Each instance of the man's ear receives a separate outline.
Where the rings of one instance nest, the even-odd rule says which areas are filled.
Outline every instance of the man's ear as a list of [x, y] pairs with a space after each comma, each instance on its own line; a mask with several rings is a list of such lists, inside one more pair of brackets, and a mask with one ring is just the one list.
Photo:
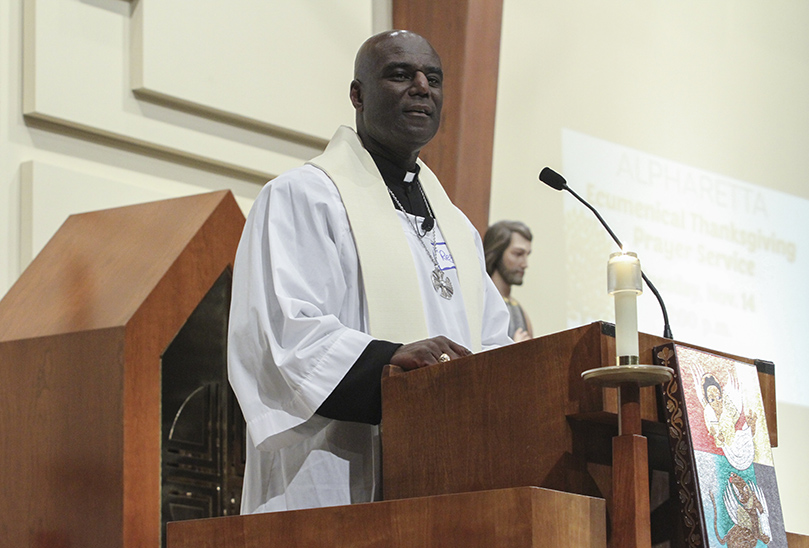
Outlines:
[[361, 82], [357, 80], [353, 80], [350, 85], [350, 99], [355, 110], [361, 110], [363, 105], [362, 86]]

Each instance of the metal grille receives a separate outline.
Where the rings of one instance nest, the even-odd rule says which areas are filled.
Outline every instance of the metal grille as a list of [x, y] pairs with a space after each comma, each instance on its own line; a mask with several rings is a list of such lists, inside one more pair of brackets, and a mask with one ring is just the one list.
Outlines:
[[231, 269], [226, 269], [197, 307], [162, 355], [162, 425], [161, 480], [162, 543], [165, 547], [165, 527], [167, 522], [238, 514], [244, 473], [245, 424], [240, 409], [227, 379], [226, 355], [228, 319], [232, 281]]

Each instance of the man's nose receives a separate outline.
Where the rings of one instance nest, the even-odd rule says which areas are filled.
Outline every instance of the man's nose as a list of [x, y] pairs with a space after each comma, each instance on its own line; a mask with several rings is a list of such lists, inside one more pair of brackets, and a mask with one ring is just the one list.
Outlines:
[[429, 82], [426, 75], [422, 71], [417, 71], [413, 79], [413, 83], [411, 87], [411, 92], [416, 94], [425, 95], [429, 93]]

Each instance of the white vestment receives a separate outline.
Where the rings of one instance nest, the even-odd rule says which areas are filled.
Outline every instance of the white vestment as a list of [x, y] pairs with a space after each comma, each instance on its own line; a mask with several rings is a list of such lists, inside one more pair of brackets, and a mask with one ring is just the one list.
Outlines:
[[[242, 514], [346, 504], [379, 500], [380, 456], [378, 426], [328, 419], [314, 414], [373, 339], [391, 331], [390, 325], [372, 328], [368, 310], [381, 310], [365, 300], [382, 293], [379, 283], [390, 292], [400, 291], [401, 279], [374, 279], [374, 289], [366, 291], [362, 276], [374, 271], [369, 261], [386, 261], [393, 251], [387, 248], [359, 250], [337, 185], [320, 169], [310, 164], [283, 174], [266, 185], [257, 198], [247, 220], [235, 260], [228, 349], [229, 377], [247, 422], [247, 459], [242, 500]], [[408, 223], [422, 220], [395, 210], [379, 174], [374, 167], [376, 183], [382, 186], [384, 199], [374, 207], [397, 222], [409, 248], [417, 281], [413, 302], [421, 302], [425, 338], [443, 335], [466, 347], [486, 349], [507, 344], [508, 311], [486, 272], [481, 239], [472, 224], [458, 211], [477, 256], [477, 286], [462, 283], [452, 257], [453, 241], [443, 242], [441, 215], [437, 211], [436, 256], [457, 292], [450, 301], [435, 293], [430, 278], [433, 268], [431, 239], [420, 240]], [[471, 334], [462, 287], [481, 287], [480, 333]], [[364, 166], [374, 165], [367, 152], [355, 146], [359, 139], [343, 127], [332, 142], [349, 139], [351, 150], [345, 153], [360, 157]], [[418, 339], [387, 338], [393, 342], [408, 343]], [[427, 192], [430, 202], [442, 200]], [[457, 223], [450, 232], [457, 235]], [[361, 272], [359, 255], [364, 256]]]

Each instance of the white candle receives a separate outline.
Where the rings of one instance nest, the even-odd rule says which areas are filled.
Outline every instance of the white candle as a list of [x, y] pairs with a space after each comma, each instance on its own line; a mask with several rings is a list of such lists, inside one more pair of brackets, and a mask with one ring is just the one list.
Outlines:
[[608, 293], [614, 296], [615, 302], [616, 351], [618, 364], [627, 364], [638, 363], [639, 350], [637, 312], [637, 297], [642, 291], [642, 277], [640, 263], [635, 253], [629, 252], [618, 252], [611, 255], [608, 264]]
[[[616, 354], [618, 358], [618, 363], [622, 364], [621, 357], [635, 357], [639, 356], [639, 346], [637, 317], [636, 294], [631, 292], [621, 292], [614, 295], [615, 303]], [[627, 361], [631, 363], [631, 358]]]

